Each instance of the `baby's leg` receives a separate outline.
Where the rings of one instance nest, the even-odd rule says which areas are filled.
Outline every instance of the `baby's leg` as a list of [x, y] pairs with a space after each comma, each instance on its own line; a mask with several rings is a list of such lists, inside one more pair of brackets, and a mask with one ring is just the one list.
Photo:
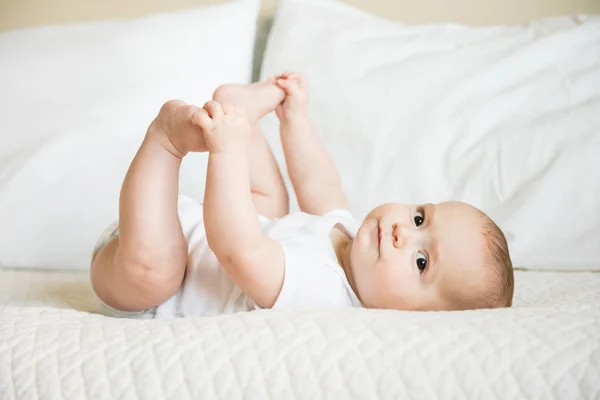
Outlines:
[[289, 198], [281, 174], [268, 144], [260, 128], [258, 121], [266, 114], [273, 111], [283, 100], [285, 95], [282, 89], [275, 85], [274, 78], [267, 81], [249, 84], [229, 84], [221, 86], [214, 92], [213, 99], [223, 103], [229, 103], [243, 108], [252, 124], [253, 134], [248, 150], [248, 155], [250, 174], [250, 181], [253, 200], [257, 212], [270, 218], [278, 218], [286, 215], [289, 210]]
[[171, 101], [164, 105], [148, 130], [146, 136], [128, 170], [121, 189], [119, 208], [119, 235], [101, 250], [94, 259], [91, 270], [91, 279], [95, 292], [108, 306], [125, 311], [138, 311], [153, 307], [169, 299], [179, 288], [183, 279], [188, 257], [187, 243], [182, 231], [178, 215], [178, 182], [181, 157], [191, 148], [201, 151], [205, 146], [201, 130], [192, 123], [192, 117], [203, 110], [177, 101]]

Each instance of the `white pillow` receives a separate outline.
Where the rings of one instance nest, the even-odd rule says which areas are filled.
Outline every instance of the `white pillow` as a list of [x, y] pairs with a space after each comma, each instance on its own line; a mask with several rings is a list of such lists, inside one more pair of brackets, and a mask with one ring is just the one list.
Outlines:
[[[388, 201], [415, 203], [460, 200], [469, 202], [487, 212], [507, 234], [515, 265], [541, 269], [600, 269], [600, 25], [600, 21], [585, 16], [537, 21], [525, 26], [475, 28], [453, 24], [406, 26], [369, 15], [332, 0], [283, 0], [271, 32], [262, 66], [262, 78], [287, 70], [300, 71], [309, 78], [311, 89], [311, 117], [339, 168], [352, 211], [361, 219], [373, 206]], [[278, 125], [273, 114], [262, 122], [281, 165], [284, 160], [277, 135]]]
[[[220, 5], [147, 17], [128, 21], [100, 22], [14, 31], [0, 34], [0, 267], [62, 268], [88, 268], [91, 250], [98, 236], [107, 225], [118, 217], [118, 197], [123, 177], [150, 123], [164, 102], [175, 97], [201, 105], [210, 98], [215, 88], [225, 82], [248, 82], [251, 77], [253, 49], [259, 0], [237, 0]], [[181, 171], [181, 192], [200, 199], [203, 193], [206, 157], [200, 154], [186, 158]]]

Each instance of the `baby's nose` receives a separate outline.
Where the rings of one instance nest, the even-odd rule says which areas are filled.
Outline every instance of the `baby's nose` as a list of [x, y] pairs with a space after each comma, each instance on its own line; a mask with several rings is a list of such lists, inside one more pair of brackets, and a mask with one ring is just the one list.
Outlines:
[[407, 229], [403, 228], [398, 224], [394, 224], [393, 227], [392, 233], [393, 239], [393, 243], [394, 247], [399, 248], [400, 248], [405, 245], [406, 239], [405, 237]]

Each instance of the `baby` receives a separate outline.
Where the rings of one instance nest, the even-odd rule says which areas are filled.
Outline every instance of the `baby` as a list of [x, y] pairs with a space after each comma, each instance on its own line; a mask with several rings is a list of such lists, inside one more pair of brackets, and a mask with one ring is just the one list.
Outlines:
[[[148, 318], [212, 315], [265, 308], [324, 308], [357, 307], [406, 310], [460, 310], [511, 306], [514, 285], [512, 265], [505, 237], [493, 221], [477, 208], [458, 202], [416, 205], [389, 203], [373, 209], [360, 225], [350, 214], [334, 162], [320, 142], [308, 116], [308, 84], [300, 74], [286, 73], [263, 82], [245, 85], [223, 85], [202, 108], [172, 100], [164, 105], [151, 125], [125, 177], [120, 196], [120, 218], [100, 238], [92, 256], [91, 281], [107, 315], [123, 317]], [[209, 152], [206, 186], [203, 205], [178, 194], [178, 176], [182, 158], [190, 152]], [[288, 171], [302, 212], [288, 214], [288, 195], [276, 163], [257, 121], [274, 110], [280, 121], [280, 134]]]

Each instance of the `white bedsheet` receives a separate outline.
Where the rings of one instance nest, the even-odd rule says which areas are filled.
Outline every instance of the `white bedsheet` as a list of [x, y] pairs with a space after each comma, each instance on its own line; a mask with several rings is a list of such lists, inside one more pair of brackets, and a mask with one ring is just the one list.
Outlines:
[[265, 311], [217, 317], [164, 321], [117, 320], [93, 314], [97, 307], [86, 272], [51, 272], [0, 270], [0, 399], [133, 399], [240, 398], [364, 398], [423, 398], [444, 399], [459, 398], [494, 399], [523, 398], [599, 399], [600, 395], [600, 273], [516, 272], [515, 308], [489, 311], [415, 313], [366, 310], [279, 312]]

